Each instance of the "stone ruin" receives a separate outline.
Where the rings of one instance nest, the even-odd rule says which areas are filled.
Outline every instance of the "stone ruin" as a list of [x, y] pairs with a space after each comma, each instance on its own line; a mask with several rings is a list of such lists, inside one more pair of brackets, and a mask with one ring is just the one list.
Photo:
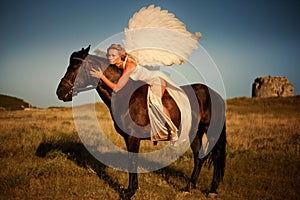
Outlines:
[[268, 76], [264, 77], [257, 77], [252, 85], [252, 97], [283, 97], [294, 96], [294, 87], [285, 76]]

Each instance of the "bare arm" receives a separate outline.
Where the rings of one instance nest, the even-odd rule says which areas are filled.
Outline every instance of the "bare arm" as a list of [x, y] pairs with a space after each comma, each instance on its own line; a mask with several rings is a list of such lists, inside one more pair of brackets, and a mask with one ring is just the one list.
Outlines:
[[125, 86], [129, 79], [131, 73], [127, 71], [127, 72], [123, 74], [120, 78], [118, 82], [113, 90], [116, 92], [117, 92], [123, 88]]
[[107, 77], [103, 75], [101, 71], [98, 71], [94, 69], [93, 68], [91, 72], [90, 70], [90, 75], [94, 77], [102, 79], [105, 84], [114, 91], [117, 92], [125, 86], [129, 79], [130, 75], [132, 71], [133, 70], [129, 70], [124, 73], [120, 78], [117, 84], [114, 83], [110, 81]]

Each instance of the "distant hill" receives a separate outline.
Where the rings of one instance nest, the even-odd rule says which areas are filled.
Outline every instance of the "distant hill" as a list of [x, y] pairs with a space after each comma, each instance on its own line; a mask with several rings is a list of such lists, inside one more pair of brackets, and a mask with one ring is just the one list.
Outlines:
[[22, 99], [21, 99], [14, 97], [9, 96], [0, 94], [0, 110], [8, 110], [12, 111], [13, 110], [24, 110], [26, 108], [31, 108], [34, 107], [30, 104], [26, 102]]

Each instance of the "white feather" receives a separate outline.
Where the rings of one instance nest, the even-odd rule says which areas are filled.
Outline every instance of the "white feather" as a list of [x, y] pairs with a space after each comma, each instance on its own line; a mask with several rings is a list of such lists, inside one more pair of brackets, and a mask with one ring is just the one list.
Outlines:
[[140, 65], [155, 66], [169, 66], [175, 64], [180, 64], [183, 62], [188, 60], [188, 58], [198, 46], [198, 40], [201, 36], [201, 33], [193, 34], [186, 30], [186, 25], [178, 19], [176, 18], [174, 14], [170, 13], [166, 10], [161, 10], [161, 8], [150, 5], [149, 7], [145, 7], [133, 15], [128, 24], [128, 28], [124, 28], [125, 35], [124, 44], [125, 50], [135, 56]]

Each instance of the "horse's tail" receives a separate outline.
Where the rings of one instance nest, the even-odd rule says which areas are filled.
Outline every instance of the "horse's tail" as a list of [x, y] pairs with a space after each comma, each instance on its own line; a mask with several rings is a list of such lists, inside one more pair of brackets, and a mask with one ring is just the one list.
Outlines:
[[222, 131], [218, 140], [218, 141], [214, 147], [208, 158], [207, 162], [209, 167], [213, 164], [214, 166], [214, 172], [219, 183], [220, 180], [224, 181], [223, 180], [224, 175], [225, 171], [226, 155], [226, 121], [224, 121], [224, 125], [223, 126]]
[[223, 180], [225, 170], [226, 156], [226, 121], [224, 121], [223, 129], [218, 142], [218, 148], [216, 149], [217, 153], [216, 154], [217, 158], [216, 159], [216, 163], [219, 168], [217, 176], [218, 176], [219, 180]]

